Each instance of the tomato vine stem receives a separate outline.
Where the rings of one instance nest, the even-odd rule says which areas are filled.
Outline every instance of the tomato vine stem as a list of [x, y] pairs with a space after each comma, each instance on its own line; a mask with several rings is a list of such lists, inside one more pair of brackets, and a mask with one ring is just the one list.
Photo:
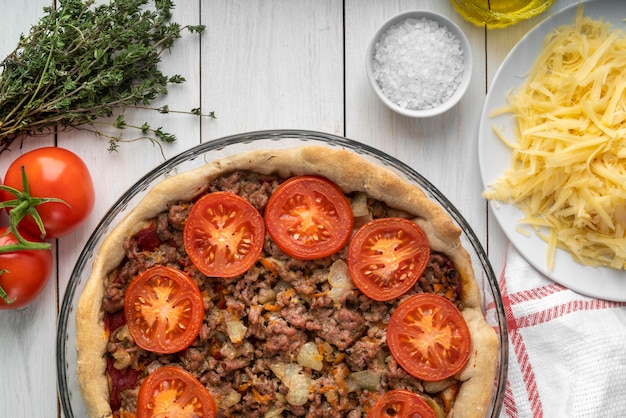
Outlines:
[[[5, 235], [12, 233], [18, 242], [16, 243], [0, 246], [0, 254], [29, 250], [49, 250], [52, 245], [48, 242], [35, 242], [25, 239], [18, 230], [19, 223], [28, 215], [32, 216], [40, 230], [42, 240], [46, 235], [46, 231], [40, 216], [37, 211], [36, 206], [47, 203], [54, 202], [62, 203], [67, 205], [67, 203], [61, 199], [55, 198], [46, 198], [32, 197], [25, 167], [21, 165], [23, 192], [6, 185], [0, 185], [0, 189], [14, 195], [15, 199], [5, 201], [0, 203], [0, 210], [9, 208], [9, 226], [6, 231]], [[11, 304], [16, 299], [10, 299], [5, 290], [0, 285], [0, 298], [7, 304]], [[1, 269], [0, 275], [7, 273], [7, 269]]]
[[35, 242], [26, 240], [21, 234], [18, 229], [19, 224], [28, 214], [33, 218], [40, 230], [42, 240], [46, 235], [46, 231], [40, 216], [36, 208], [39, 205], [52, 202], [62, 203], [67, 205], [67, 203], [61, 199], [55, 198], [41, 198], [31, 196], [29, 183], [24, 166], [21, 166], [23, 188], [24, 192], [6, 185], [0, 185], [0, 190], [8, 192], [14, 195], [15, 199], [5, 201], [0, 203], [0, 209], [4, 209], [9, 208], [9, 227], [5, 234], [13, 233], [18, 242], [14, 244], [0, 246], [0, 254], [24, 250], [46, 250], [50, 248], [51, 244], [47, 242]]
[[[5, 290], [0, 286], [0, 299], [4, 300], [5, 303], [8, 304], [14, 303], [16, 299], [15, 298], [11, 299], [9, 299], [9, 297]], [[0, 269], [0, 276], [5, 273], [8, 272], [6, 269], [2, 269], [1, 271]]]

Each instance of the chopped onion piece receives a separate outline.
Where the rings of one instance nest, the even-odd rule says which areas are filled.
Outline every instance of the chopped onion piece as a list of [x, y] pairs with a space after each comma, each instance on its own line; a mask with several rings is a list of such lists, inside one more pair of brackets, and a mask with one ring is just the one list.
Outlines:
[[112, 355], [114, 359], [113, 367], [118, 370], [122, 370], [126, 368], [131, 365], [131, 357], [127, 350], [121, 349], [113, 352]]
[[340, 302], [342, 298], [345, 298], [355, 287], [349, 274], [348, 267], [346, 263], [342, 260], [337, 260], [332, 265], [329, 272], [328, 281], [331, 286], [331, 289], [328, 296], [336, 303]]
[[271, 418], [282, 417], [282, 413], [284, 410], [284, 408], [280, 407], [273, 406], [264, 414], [264, 418]]
[[446, 418], [446, 414], [445, 413], [437, 401], [436, 401], [430, 397], [425, 395], [426, 394], [421, 394], [423, 395], [420, 395], [433, 410], [436, 418]]
[[223, 398], [220, 404], [222, 408], [227, 408], [231, 407], [235, 405], [241, 401], [241, 394], [232, 388]]
[[293, 405], [301, 406], [307, 403], [313, 382], [312, 379], [302, 374], [297, 374], [292, 377], [288, 392], [286, 398], [287, 402]]
[[132, 337], [129, 330], [127, 325], [126, 324], [119, 328], [119, 329], [116, 333], [116, 339], [120, 341], [132, 341]]
[[351, 204], [353, 215], [354, 217], [358, 217], [365, 216], [369, 214], [369, 209], [367, 205], [367, 194], [363, 192], [357, 192], [351, 200]]
[[451, 378], [446, 379], [437, 381], [424, 381], [423, 384], [424, 390], [429, 393], [435, 393], [440, 392], [456, 383], [455, 379]]
[[304, 367], [310, 368], [317, 371], [321, 371], [323, 367], [323, 356], [320, 352], [317, 345], [314, 342], [310, 341], [301, 346], [297, 358], [297, 363]]
[[242, 342], [247, 330], [247, 328], [240, 320], [237, 316], [227, 311], [225, 320], [228, 336], [231, 342], [236, 344]]
[[287, 364], [281, 363], [276, 363], [270, 366], [271, 369], [274, 373], [288, 389], [288, 392], [286, 396], [286, 401], [292, 405], [301, 406], [305, 404], [308, 400], [313, 382], [312, 378], [302, 373], [302, 366], [291, 363]]
[[233, 343], [226, 341], [224, 343], [220, 349], [220, 355], [230, 360], [231, 360], [235, 359], [238, 353], [234, 346], [233, 347]]

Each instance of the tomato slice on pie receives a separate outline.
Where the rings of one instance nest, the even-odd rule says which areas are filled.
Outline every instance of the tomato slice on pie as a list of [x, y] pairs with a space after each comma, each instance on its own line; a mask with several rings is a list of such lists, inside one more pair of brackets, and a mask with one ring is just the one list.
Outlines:
[[208, 276], [230, 278], [240, 275], [252, 267], [259, 257], [262, 250], [265, 237], [265, 228], [263, 219], [257, 210], [244, 198], [229, 192], [215, 192], [206, 195], [201, 198], [193, 205], [184, 228], [184, 247], [194, 265], [204, 274]]
[[172, 366], [162, 366], [154, 371], [145, 378], [140, 387], [137, 400], [137, 418], [162, 417], [190, 418], [195, 417], [212, 418], [216, 416], [216, 406], [213, 398], [206, 388], [190, 373], [178, 367]]
[[354, 223], [354, 219], [349, 201], [335, 184], [325, 178], [317, 176], [297, 176], [291, 178], [280, 185], [271, 196], [266, 207], [265, 214], [266, 228], [271, 238], [281, 250], [291, 257], [302, 260], [308, 260], [325, 257], [333, 254], [345, 246], [351, 234]]
[[405, 293], [413, 286], [424, 271], [429, 261], [430, 249], [427, 238], [419, 226], [410, 220], [401, 218], [381, 218], [369, 222], [361, 227], [355, 234], [349, 246], [348, 263], [351, 275], [355, 285], [367, 296], [375, 300], [384, 301], [393, 299]]
[[442, 380], [453, 375], [462, 369], [468, 361], [470, 353], [471, 339], [469, 328], [459, 310], [453, 303], [441, 296], [431, 293], [424, 293], [413, 296], [402, 302], [392, 314], [387, 329], [387, 343], [394, 358], [401, 367], [414, 377], [428, 381]]
[[175, 269], [159, 265], [146, 270], [133, 279], [128, 287], [124, 297], [124, 313], [130, 334], [138, 346], [148, 351], [165, 354], [178, 352], [186, 348], [195, 340], [202, 326], [204, 315], [204, 305], [199, 288], [190, 277], [183, 272]]
[[407, 390], [398, 390], [387, 391], [377, 402], [367, 415], [368, 418], [397, 418], [401, 417], [422, 418], [435, 418], [436, 416], [431, 407], [420, 397], [416, 394]]

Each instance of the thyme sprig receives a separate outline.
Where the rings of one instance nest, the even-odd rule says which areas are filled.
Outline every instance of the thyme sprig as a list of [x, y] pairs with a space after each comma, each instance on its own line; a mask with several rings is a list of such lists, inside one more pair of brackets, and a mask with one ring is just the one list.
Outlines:
[[[180, 75], [166, 76], [158, 67], [163, 52], [169, 50], [185, 29], [193, 33], [200, 33], [205, 29], [202, 25], [182, 27], [171, 20], [174, 3], [170, 0], [154, 0], [152, 9], [147, 6], [149, 0], [112, 0], [108, 3], [95, 6], [93, 0], [58, 0], [58, 8], [44, 7], [44, 15], [28, 34], [21, 36], [17, 46], [0, 64], [0, 153], [4, 152], [19, 136], [45, 133], [56, 127], [60, 128], [93, 127], [95, 132], [110, 139], [109, 149], [116, 149], [121, 137], [107, 134], [95, 127], [95, 120], [111, 118], [117, 108], [123, 111], [110, 125], [118, 129], [126, 129], [123, 110], [130, 107], [151, 108], [150, 103], [159, 96], [167, 93], [168, 85], [184, 83], [185, 79]], [[148, 123], [137, 127], [143, 135], [153, 141], [172, 142], [177, 138], [159, 128], [153, 129]], [[153, 108], [162, 113], [169, 113], [169, 107]], [[196, 115], [202, 114], [197, 107], [186, 113]]]

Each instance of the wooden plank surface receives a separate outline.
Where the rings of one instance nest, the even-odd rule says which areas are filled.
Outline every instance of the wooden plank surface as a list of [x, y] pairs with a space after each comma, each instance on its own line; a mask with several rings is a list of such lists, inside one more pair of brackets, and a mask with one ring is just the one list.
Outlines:
[[[96, 206], [91, 217], [79, 230], [54, 242], [55, 273], [41, 297], [29, 307], [18, 311], [0, 311], [0, 357], [3, 369], [0, 379], [0, 416], [51, 418], [61, 416], [57, 401], [55, 344], [57, 317], [68, 281], [80, 252], [98, 223], [114, 202], [141, 177], [166, 159], [201, 143], [231, 134], [268, 129], [308, 129], [344, 136], [377, 148], [408, 164], [432, 182], [462, 213], [488, 251], [494, 270], [498, 275], [503, 266], [507, 242], [480, 195], [482, 190], [478, 164], [477, 133], [484, 97], [499, 65], [516, 42], [538, 22], [574, 0], [560, 0], [543, 16], [504, 30], [489, 30], [466, 23], [445, 0], [213, 0], [178, 0], [173, 19], [182, 24], [204, 24], [207, 28], [201, 36], [185, 33], [171, 51], [163, 56], [163, 71], [167, 74], [181, 74], [188, 80], [182, 85], [172, 86], [167, 96], [158, 99], [156, 106], [167, 104], [171, 109], [185, 112], [200, 106], [204, 113], [214, 111], [218, 119], [174, 113], [162, 115], [154, 111], [126, 111], [128, 122], [140, 124], [146, 121], [176, 135], [177, 141], [161, 148], [145, 141], [123, 143], [117, 152], [108, 152], [106, 141], [83, 132], [71, 132], [39, 139], [28, 139], [24, 145], [0, 156], [0, 177], [16, 156], [31, 149], [46, 145], [57, 145], [75, 151], [89, 165], [97, 191]], [[473, 53], [472, 82], [466, 95], [456, 107], [443, 115], [428, 119], [411, 119], [393, 114], [379, 101], [367, 84], [364, 63], [366, 46], [380, 24], [397, 13], [416, 8], [436, 11], [452, 18], [469, 37]], [[16, 44], [20, 33], [25, 32], [43, 13], [42, 8], [52, 0], [25, 0], [7, 3], [1, 18], [0, 56], [5, 56]], [[129, 140], [135, 137], [129, 130], [124, 136]]]
[[[56, 333], [57, 299], [56, 271], [36, 302], [25, 308], [15, 311], [0, 311], [0, 359], [3, 369], [0, 380], [0, 415], [10, 417], [57, 417], [57, 401], [56, 390], [50, 390], [51, 385], [56, 385], [56, 354], [54, 348]], [[0, 15], [0, 25], [2, 33], [0, 40], [0, 56], [4, 58], [16, 47], [20, 35], [26, 34], [31, 25], [35, 24], [42, 14], [42, 6], [51, 3], [47, 0], [26, 0], [18, 4], [12, 3], [8, 13], [6, 8]], [[40, 146], [53, 145], [53, 137], [40, 138], [34, 143], [25, 143], [22, 149], [17, 149], [0, 157], [0, 177], [2, 178], [10, 162], [23, 152]], [[8, 220], [4, 214], [1, 217], [4, 226]]]
[[202, 141], [242, 132], [270, 129], [308, 129], [343, 135], [344, 130], [343, 111], [343, 1], [333, 0], [308, 1], [304, 0], [288, 1], [236, 0], [202, 8], [202, 19], [208, 30], [202, 46], [201, 72], [202, 76], [202, 106], [206, 109], [216, 109], [217, 119], [203, 125]]

